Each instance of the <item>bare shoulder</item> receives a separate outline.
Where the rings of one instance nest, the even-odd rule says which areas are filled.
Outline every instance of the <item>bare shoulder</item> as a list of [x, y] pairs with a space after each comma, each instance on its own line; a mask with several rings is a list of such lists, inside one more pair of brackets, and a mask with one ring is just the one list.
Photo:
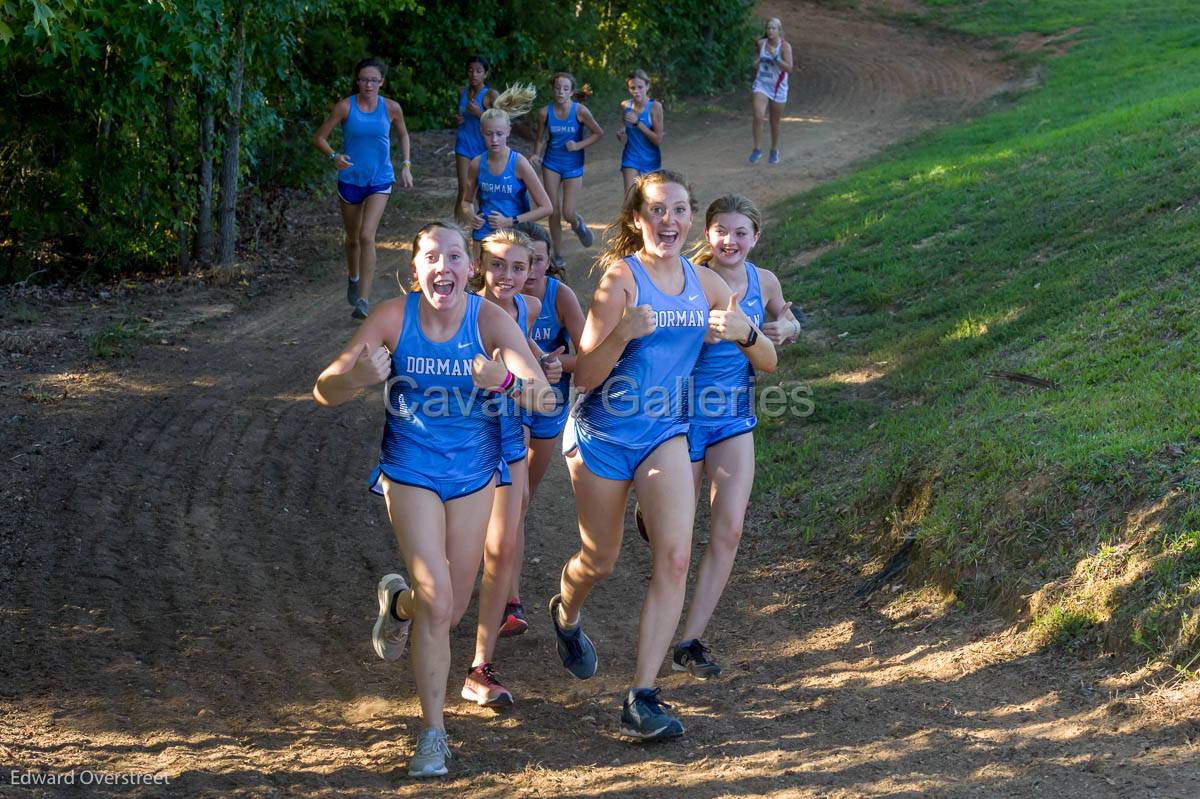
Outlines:
[[531, 328], [540, 314], [542, 305], [541, 300], [531, 295], [522, 294], [527, 307], [528, 326]]

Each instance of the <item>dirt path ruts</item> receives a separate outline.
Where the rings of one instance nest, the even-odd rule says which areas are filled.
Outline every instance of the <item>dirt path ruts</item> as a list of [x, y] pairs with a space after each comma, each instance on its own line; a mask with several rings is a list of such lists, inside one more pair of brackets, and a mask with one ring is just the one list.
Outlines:
[[[595, 680], [575, 682], [559, 668], [542, 610], [561, 563], [576, 545], [572, 501], [562, 465], [554, 466], [531, 511], [526, 594], [534, 628], [499, 649], [500, 672], [519, 699], [512, 713], [498, 715], [450, 700], [449, 730], [461, 749], [445, 782], [416, 784], [402, 776], [417, 713], [406, 662], [385, 665], [368, 646], [375, 579], [399, 565], [382, 505], [364, 490], [382, 414], [375, 392], [332, 412], [315, 408], [308, 393], [312, 380], [350, 331], [333, 251], [325, 283], [180, 332], [187, 347], [151, 347], [58, 404], [40, 406], [0, 393], [16, 457], [9, 461], [0, 634], [0, 796], [444, 796], [469, 797], [968, 796], [1196, 796], [1195, 718], [1116, 696], [1136, 679], [1112, 675], [1100, 664], [1029, 651], [1010, 629], [914, 599], [863, 607], [849, 597], [850, 569], [804, 548], [781, 558], [777, 523], [753, 513], [737, 574], [712, 626], [711, 640], [729, 675], [707, 684], [668, 674], [662, 682], [690, 728], [682, 742], [640, 749], [615, 740], [617, 708], [631, 671], [637, 605], [649, 569], [641, 543], [633, 536], [615, 578], [595, 592], [585, 612], [603, 664]], [[806, 188], [893, 141], [968, 112], [1008, 79], [983, 50], [808, 5], [764, 2], [761, 13], [781, 16], [800, 60], [785, 124], [782, 165], [749, 167], [748, 97], [731, 98], [720, 113], [668, 118], [667, 163], [691, 175], [701, 201], [734, 187], [764, 203]], [[448, 208], [452, 173], [445, 158], [428, 166], [419, 194], [397, 198], [385, 219], [378, 297], [391, 295], [412, 225]], [[590, 153], [585, 210], [593, 224], [610, 219], [617, 205], [616, 143], [610, 138]], [[170, 786], [84, 786], [81, 771], [167, 774]], [[9, 785], [10, 769], [76, 774], [76, 785], [37, 788]], [[455, 674], [470, 663], [472, 616], [454, 638]], [[572, 243], [566, 251], [580, 287], [586, 258]]]

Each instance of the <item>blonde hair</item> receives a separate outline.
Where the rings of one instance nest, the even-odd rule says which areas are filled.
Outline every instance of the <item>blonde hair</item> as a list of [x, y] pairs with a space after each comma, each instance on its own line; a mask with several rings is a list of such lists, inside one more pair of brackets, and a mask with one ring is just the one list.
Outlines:
[[497, 245], [518, 246], [523, 248], [531, 255], [532, 242], [529, 236], [523, 232], [510, 228], [503, 228], [494, 230], [481, 241], [480, 258], [468, 283], [470, 290], [478, 292], [484, 288], [484, 257], [488, 252], [490, 247]]
[[[420, 241], [438, 229], [445, 229], [457, 234], [462, 239], [464, 250], [468, 250], [467, 243], [468, 239], [464, 229], [454, 222], [448, 221], [436, 221], [425, 224], [417, 231], [412, 240], [410, 263], [410, 269], [415, 269], [416, 258], [420, 245]], [[408, 292], [421, 292], [419, 284], [414, 273], [411, 277]]]
[[[717, 215], [728, 213], [735, 213], [743, 215], [749, 219], [756, 235], [761, 233], [763, 223], [761, 211], [751, 200], [743, 195], [732, 193], [723, 196], [712, 202], [706, 210], [704, 226], [706, 232]], [[706, 264], [713, 259], [714, 254], [706, 236], [695, 246], [692, 255], [692, 260], [698, 264]]]
[[627, 75], [626, 82], [636, 79], [639, 79], [646, 83], [648, 88], [649, 88], [651, 82], [649, 77], [645, 71], [639, 68], [633, 70]]
[[692, 188], [682, 174], [669, 170], [659, 170], [638, 177], [626, 195], [616, 220], [606, 229], [604, 246], [592, 269], [606, 270], [626, 257], [639, 251], [643, 245], [643, 234], [633, 223], [634, 214], [645, 204], [645, 191], [648, 186], [663, 184], [675, 184], [684, 188], [688, 195], [688, 202], [693, 215], [699, 210]]
[[784, 27], [780, 18], [776, 17], [773, 17], [766, 20], [764, 24], [763, 35], [767, 37], [767, 29], [773, 21], [779, 25], [779, 38], [782, 42], [784, 38]]
[[511, 120], [528, 113], [532, 108], [537, 92], [533, 84], [518, 84], [509, 85], [496, 99], [491, 107], [484, 111], [480, 118], [480, 124], [493, 119], [498, 120], [511, 124]]

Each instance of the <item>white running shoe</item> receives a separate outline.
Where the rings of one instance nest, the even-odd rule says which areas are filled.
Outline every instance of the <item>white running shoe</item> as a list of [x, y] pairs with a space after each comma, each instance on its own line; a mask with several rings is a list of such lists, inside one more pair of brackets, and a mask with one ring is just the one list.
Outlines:
[[446, 763], [451, 757], [447, 735], [443, 730], [432, 728], [425, 731], [418, 736], [414, 753], [410, 759], [408, 772], [409, 776], [420, 778], [433, 777], [446, 775], [448, 771]]
[[373, 647], [378, 656], [387, 661], [394, 661], [401, 657], [405, 649], [412, 620], [398, 620], [390, 612], [395, 595], [408, 590], [408, 585], [400, 574], [388, 574], [381, 579], [377, 587], [377, 596], [379, 604], [379, 614], [373, 629], [372, 638]]

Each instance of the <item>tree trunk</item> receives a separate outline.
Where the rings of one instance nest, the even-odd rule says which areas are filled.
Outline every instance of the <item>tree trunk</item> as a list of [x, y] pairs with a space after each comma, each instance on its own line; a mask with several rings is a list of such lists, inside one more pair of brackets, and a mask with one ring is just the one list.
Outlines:
[[243, 12], [237, 19], [233, 42], [236, 52], [235, 60], [228, 84], [228, 103], [223, 154], [220, 193], [219, 242], [218, 264], [225, 265], [231, 264], [235, 259], [236, 231], [236, 210], [240, 154], [240, 114], [245, 62], [245, 21]]
[[169, 77], [164, 80], [163, 87], [165, 96], [164, 111], [164, 124], [168, 147], [167, 151], [168, 169], [168, 184], [171, 195], [172, 222], [177, 235], [178, 251], [178, 270], [180, 274], [186, 274], [190, 268], [188, 245], [190, 239], [187, 234], [188, 224], [184, 217], [180, 188], [186, 181], [180, 171], [180, 154], [175, 129], [175, 89], [173, 81]]
[[200, 175], [199, 197], [196, 228], [195, 258], [202, 263], [211, 263], [213, 255], [213, 167], [215, 136], [214, 112], [211, 92], [207, 80], [202, 78], [198, 90], [198, 107], [200, 127], [199, 135], [200, 149]]

